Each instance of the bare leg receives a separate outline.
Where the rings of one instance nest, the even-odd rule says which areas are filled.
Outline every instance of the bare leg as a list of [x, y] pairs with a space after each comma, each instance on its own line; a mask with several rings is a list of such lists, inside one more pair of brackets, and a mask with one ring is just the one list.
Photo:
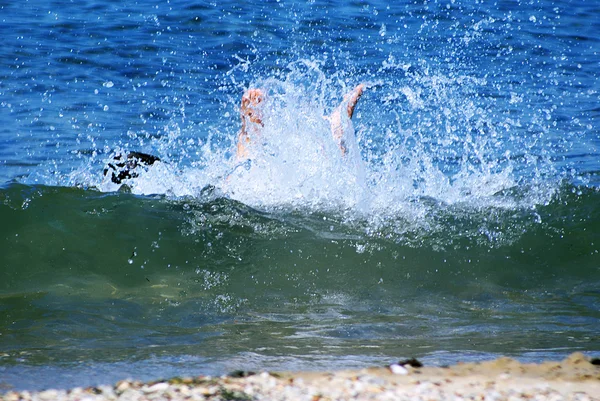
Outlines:
[[[243, 94], [240, 111], [242, 120], [242, 127], [238, 137], [236, 157], [239, 160], [247, 159], [249, 155], [248, 147], [251, 142], [251, 135], [255, 135], [260, 134], [261, 129], [264, 125], [262, 121], [262, 114], [260, 108], [265, 96], [261, 89], [250, 89]], [[364, 84], [360, 84], [344, 96], [343, 100], [330, 116], [324, 117], [330, 121], [332, 135], [344, 156], [348, 151], [345, 142], [345, 135], [342, 117], [342, 112], [346, 113], [348, 120], [352, 118], [356, 105], [364, 90]]]
[[248, 158], [248, 146], [251, 141], [250, 134], [258, 134], [263, 126], [262, 118], [262, 114], [259, 108], [264, 99], [264, 93], [259, 89], [250, 89], [243, 94], [240, 110], [242, 122], [242, 127], [238, 137], [237, 149], [236, 156], [239, 160]]
[[348, 120], [352, 118], [356, 105], [364, 90], [364, 84], [360, 84], [344, 96], [343, 100], [340, 104], [327, 119], [330, 120], [332, 135], [344, 156], [348, 151], [345, 142], [345, 134], [342, 119], [342, 112], [346, 113]]

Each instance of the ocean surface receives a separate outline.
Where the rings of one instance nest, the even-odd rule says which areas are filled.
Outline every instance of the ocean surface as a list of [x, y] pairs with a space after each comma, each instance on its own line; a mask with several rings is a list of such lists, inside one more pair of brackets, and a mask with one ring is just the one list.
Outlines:
[[[317, 370], [383, 366], [409, 356], [431, 365], [488, 359], [504, 355], [527, 361], [558, 359], [576, 351], [600, 357], [600, 4], [592, 0], [408, 1], [216, 1], [0, 0], [0, 297], [0, 390], [102, 385], [126, 378], [146, 380], [183, 375], [222, 375], [234, 370]], [[235, 158], [242, 94], [249, 88], [261, 88], [266, 95], [261, 107], [264, 125], [248, 161]], [[343, 156], [332, 138], [327, 116], [343, 101], [343, 95], [362, 82], [366, 87], [346, 131], [350, 150]], [[160, 160], [118, 186], [102, 173], [116, 155], [130, 150], [159, 156]]]

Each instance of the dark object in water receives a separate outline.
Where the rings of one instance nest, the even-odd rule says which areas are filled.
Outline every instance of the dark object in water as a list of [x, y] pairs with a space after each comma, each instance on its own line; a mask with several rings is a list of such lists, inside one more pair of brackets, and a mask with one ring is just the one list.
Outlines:
[[402, 360], [397, 363], [397, 365], [401, 366], [405, 366], [408, 365], [414, 368], [418, 368], [423, 367], [423, 364], [415, 358], [412, 358], [408, 359]]
[[254, 376], [256, 373], [252, 371], [236, 370], [232, 372], [227, 375], [232, 378], [243, 378], [247, 377]]
[[104, 171], [104, 176], [107, 176], [110, 172], [112, 183], [121, 184], [123, 180], [138, 177], [139, 175], [139, 171], [138, 167], [146, 167], [154, 164], [161, 159], [155, 156], [139, 152], [128, 152], [125, 156], [122, 152], [114, 156], [112, 162], [108, 164]]

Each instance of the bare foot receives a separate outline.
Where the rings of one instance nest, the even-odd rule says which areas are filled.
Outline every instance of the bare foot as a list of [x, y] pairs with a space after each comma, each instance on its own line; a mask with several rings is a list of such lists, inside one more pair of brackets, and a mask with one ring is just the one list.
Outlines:
[[351, 91], [345, 95], [342, 102], [328, 118], [331, 125], [332, 136], [338, 145], [343, 155], [346, 155], [348, 151], [344, 138], [345, 134], [342, 119], [342, 110], [345, 104], [346, 106], [346, 111], [348, 119], [351, 119], [358, 101], [362, 95], [364, 90], [364, 84], [360, 84]]
[[249, 89], [243, 94], [240, 110], [242, 122], [242, 127], [238, 136], [238, 140], [236, 156], [239, 159], [244, 159], [249, 157], [247, 147], [251, 141], [249, 135], [252, 134], [259, 133], [261, 128], [263, 127], [262, 116], [260, 106], [264, 99], [264, 93], [259, 89]]
[[250, 89], [246, 91], [242, 97], [241, 108], [242, 122], [245, 123], [247, 119], [250, 122], [257, 123], [262, 125], [262, 116], [260, 110], [258, 110], [258, 107], [262, 102], [264, 98], [264, 95], [261, 89]]

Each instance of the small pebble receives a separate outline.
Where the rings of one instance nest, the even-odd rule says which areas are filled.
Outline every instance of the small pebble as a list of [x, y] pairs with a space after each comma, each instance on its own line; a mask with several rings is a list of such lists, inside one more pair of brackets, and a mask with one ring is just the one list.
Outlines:
[[160, 382], [148, 387], [144, 386], [142, 389], [143, 392], [148, 393], [152, 393], [156, 392], [163, 391], [169, 388], [169, 384], [165, 382]]
[[6, 394], [5, 393], [4, 400], [7, 401], [18, 401], [19, 399], [19, 394], [15, 392], [10, 392]]
[[389, 366], [389, 367], [392, 373], [401, 375], [405, 375], [408, 374], [408, 370], [404, 367], [400, 365], [396, 364], [393, 364]]
[[38, 395], [38, 399], [43, 400], [54, 400], [58, 398], [59, 392], [56, 390], [47, 390], [40, 392]]
[[129, 382], [124, 380], [125, 381], [122, 381], [118, 382], [115, 388], [116, 391], [120, 393], [121, 393], [130, 388], [130, 384]]

